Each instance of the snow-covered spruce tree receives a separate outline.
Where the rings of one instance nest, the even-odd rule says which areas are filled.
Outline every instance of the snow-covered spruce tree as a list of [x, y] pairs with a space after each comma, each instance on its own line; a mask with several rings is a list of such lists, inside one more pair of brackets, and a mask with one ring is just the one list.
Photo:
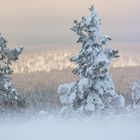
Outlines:
[[22, 101], [20, 97], [20, 96], [15, 88], [11, 82], [12, 78], [11, 80], [10, 74], [11, 75], [13, 71], [11, 67], [12, 62], [15, 62], [17, 60], [23, 49], [23, 48], [8, 49], [7, 46], [7, 41], [0, 35], [0, 112], [5, 112], [9, 111], [13, 109], [13, 111], [16, 107], [21, 105], [22, 104], [21, 101]]
[[132, 84], [130, 85], [127, 94], [126, 92], [126, 96], [127, 98], [130, 93], [131, 97], [131, 98], [128, 103], [129, 109], [138, 109], [140, 112], [140, 80], [136, 81]]
[[83, 114], [91, 114], [95, 112], [99, 112], [109, 110], [115, 110], [123, 106], [124, 106], [124, 101], [123, 97], [118, 95], [115, 91], [115, 87], [111, 76], [109, 72], [109, 70], [111, 63], [111, 59], [119, 57], [118, 52], [119, 51], [108, 48], [104, 49], [103, 46], [104, 45], [111, 39], [110, 37], [106, 35], [102, 35], [99, 30], [100, 22], [100, 20], [93, 6], [89, 9], [91, 13], [90, 16], [84, 17], [82, 17], [82, 19], [79, 23], [76, 19], [74, 22], [74, 27], [73, 25], [72, 30], [79, 37], [77, 42], [81, 44], [81, 49], [79, 53], [71, 58], [70, 61], [75, 63], [77, 66], [73, 71], [73, 73], [79, 76], [80, 76], [80, 80], [72, 83], [63, 84], [58, 87], [58, 94], [61, 94], [60, 100], [62, 105], [63, 105], [61, 112], [64, 114], [69, 114], [69, 115], [74, 113]]

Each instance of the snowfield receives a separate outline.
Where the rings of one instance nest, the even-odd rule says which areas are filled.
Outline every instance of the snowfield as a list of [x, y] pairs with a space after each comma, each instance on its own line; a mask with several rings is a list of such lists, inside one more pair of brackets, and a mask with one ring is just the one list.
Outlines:
[[20, 120], [1, 122], [0, 127], [0, 140], [140, 140], [140, 132], [139, 134], [140, 126], [140, 122], [139, 120], [131, 119], [106, 119], [102, 120], [98, 119], [94, 120], [95, 119], [74, 119], [64, 120], [52, 117], [41, 117], [37, 119], [33, 119], [26, 121]]

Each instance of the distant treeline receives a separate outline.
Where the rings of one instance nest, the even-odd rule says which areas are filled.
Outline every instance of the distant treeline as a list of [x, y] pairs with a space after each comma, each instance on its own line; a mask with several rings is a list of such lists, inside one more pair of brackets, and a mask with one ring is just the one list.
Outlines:
[[[71, 73], [72, 69], [64, 69], [66, 70], [59, 71], [53, 70], [55, 71], [47, 72], [35, 72], [31, 73], [15, 74], [13, 76], [13, 81], [17, 88], [18, 89], [19, 89], [25, 94], [27, 101], [28, 105], [33, 108], [38, 110], [46, 108], [46, 109], [49, 108], [58, 109], [60, 106], [59, 98], [56, 92], [57, 90], [58, 85], [62, 84], [63, 83], [74, 81], [77, 79], [78, 81], [78, 78]], [[113, 68], [111, 69], [112, 75], [113, 78], [116, 86], [116, 91], [120, 94], [125, 94], [125, 92], [128, 92], [127, 96], [125, 98], [127, 103], [129, 99], [129, 93], [128, 89], [129, 85], [135, 81], [140, 79], [140, 73], [139, 75], [140, 67], [125, 67], [123, 68]]]

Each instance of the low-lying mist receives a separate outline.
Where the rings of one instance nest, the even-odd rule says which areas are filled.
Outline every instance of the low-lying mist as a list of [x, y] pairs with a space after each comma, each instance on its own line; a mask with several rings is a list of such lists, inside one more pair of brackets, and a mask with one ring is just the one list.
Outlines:
[[114, 118], [113, 117], [109, 118], [97, 118], [99, 119], [92, 117], [87, 119], [87, 118], [64, 119], [58, 117], [48, 116], [43, 116], [45, 115], [41, 116], [36, 117], [38, 118], [23, 119], [23, 118], [5, 121], [1, 123], [0, 128], [0, 139], [3, 140], [139, 140], [140, 138], [140, 132], [139, 134], [140, 126], [140, 122], [139, 118], [135, 119], [132, 117], [126, 117], [118, 116]]

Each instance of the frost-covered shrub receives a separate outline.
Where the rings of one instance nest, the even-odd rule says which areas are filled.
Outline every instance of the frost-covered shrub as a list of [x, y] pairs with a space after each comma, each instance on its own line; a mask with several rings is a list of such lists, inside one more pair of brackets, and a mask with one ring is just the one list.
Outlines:
[[128, 103], [129, 108], [136, 109], [140, 109], [140, 80], [139, 80], [137, 81], [136, 81], [132, 84], [129, 86], [129, 89], [126, 94], [126, 96], [127, 98], [129, 94], [130, 97]]
[[123, 97], [118, 95], [115, 91], [115, 87], [111, 75], [109, 71], [112, 59], [115, 58], [119, 57], [118, 52], [119, 51], [108, 48], [103, 49], [103, 45], [112, 39], [110, 37], [106, 35], [102, 35], [100, 31], [99, 32], [100, 20], [98, 16], [98, 15], [93, 6], [90, 9], [90, 16], [84, 17], [83, 16], [80, 22], [76, 20], [74, 22], [74, 26], [71, 28], [78, 37], [78, 39], [77, 43], [81, 43], [81, 49], [78, 54], [77, 54], [70, 59], [70, 61], [75, 63], [76, 67], [73, 71], [73, 73], [79, 76], [80, 80], [76, 81], [76, 82], [64, 84], [59, 86], [58, 88], [58, 92], [61, 96], [60, 99], [62, 106], [63, 104], [62, 111], [61, 109], [62, 114], [71, 114], [75, 113], [82, 114], [91, 114], [95, 112], [103, 112], [109, 110], [117, 110], [123, 107], [124, 107], [124, 99]]
[[25, 102], [24, 97], [19, 94], [11, 82], [11, 80], [12, 80], [10, 76], [13, 72], [13, 70], [11, 68], [11, 64], [17, 60], [23, 49], [24, 48], [19, 48], [11, 49], [7, 48], [7, 42], [0, 34], [0, 112], [4, 112], [14, 110], [19, 106], [23, 106]]

